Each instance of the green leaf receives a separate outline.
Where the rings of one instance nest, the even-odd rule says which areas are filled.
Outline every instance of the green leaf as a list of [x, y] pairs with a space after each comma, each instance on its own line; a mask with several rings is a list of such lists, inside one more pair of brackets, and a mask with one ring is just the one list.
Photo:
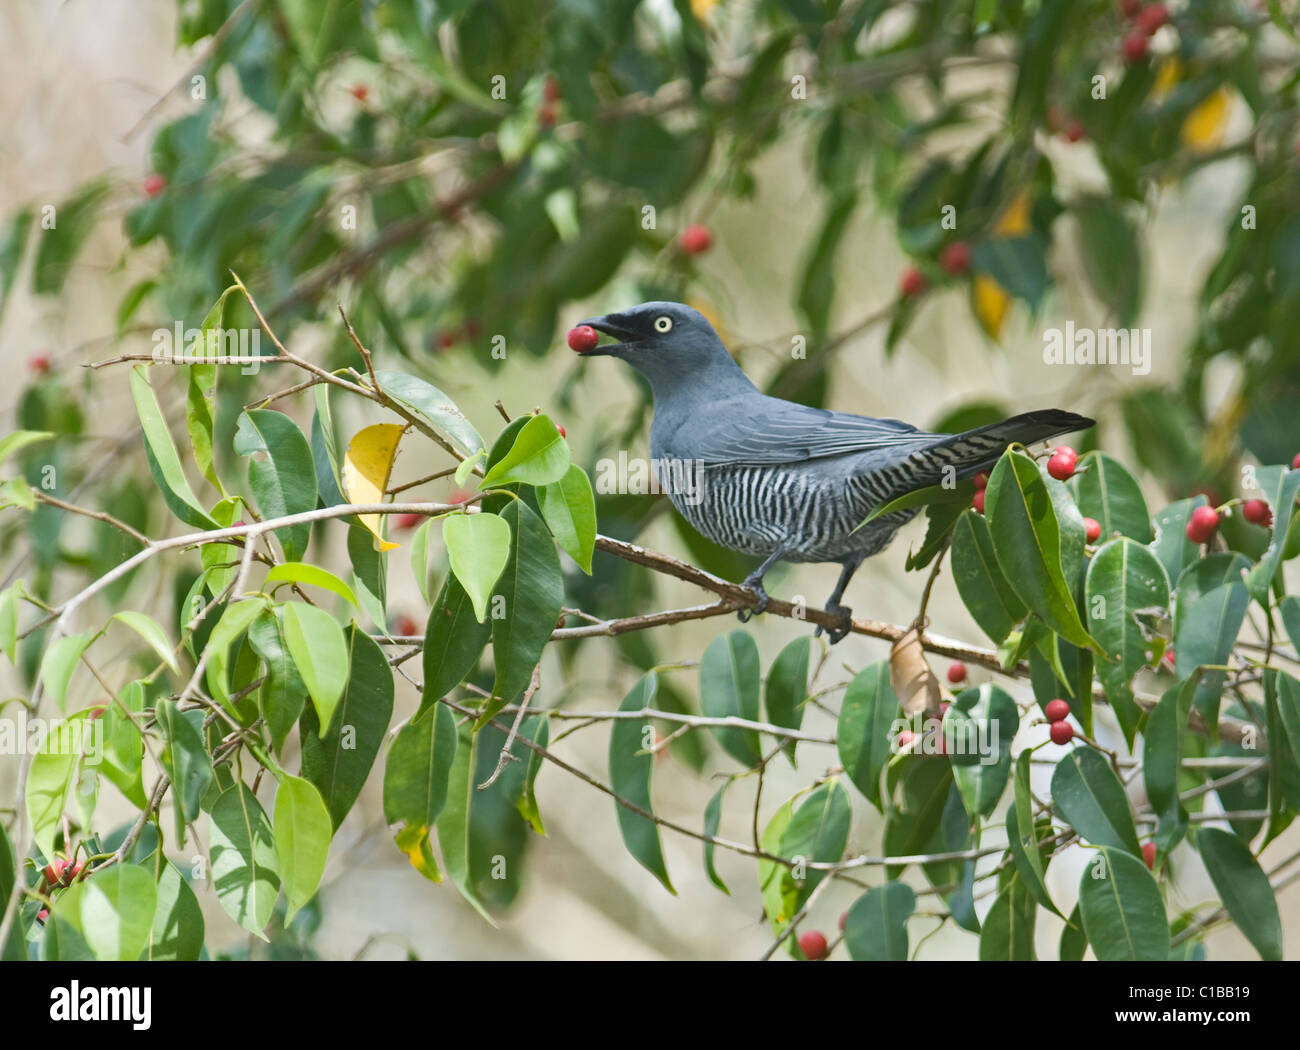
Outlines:
[[1117, 533], [1143, 544], [1152, 543], [1153, 537], [1149, 513], [1137, 481], [1117, 460], [1101, 452], [1090, 452], [1080, 462], [1080, 471], [1073, 480], [1079, 511], [1100, 523], [1103, 542]]
[[1177, 581], [1185, 569], [1199, 558], [1199, 547], [1186, 536], [1186, 528], [1192, 512], [1196, 507], [1208, 504], [1204, 495], [1193, 498], [1177, 501], [1155, 515], [1154, 521], [1156, 536], [1150, 547], [1165, 569], [1168, 580]]
[[66, 694], [72, 677], [83, 654], [94, 639], [89, 631], [57, 639], [46, 651], [41, 662], [39, 676], [46, 694], [53, 699], [60, 709], [65, 709]]
[[228, 603], [207, 640], [208, 661], [205, 671], [205, 679], [212, 697], [224, 704], [228, 704], [231, 696], [229, 673], [232, 646], [258, 615], [267, 608], [266, 600], [258, 597]]
[[1265, 682], [1270, 790], [1270, 803], [1276, 814], [1283, 804], [1293, 812], [1300, 811], [1300, 681], [1285, 672], [1266, 672]]
[[315, 894], [325, 869], [333, 829], [330, 814], [318, 790], [310, 781], [285, 774], [281, 777], [274, 804], [274, 839], [277, 867], [285, 889], [287, 905], [285, 924], [289, 923], [293, 917]]
[[165, 740], [161, 758], [172, 787], [173, 798], [177, 811], [177, 839], [183, 841], [184, 825], [192, 823], [198, 818], [201, 802], [214, 778], [213, 764], [205, 745], [202, 727], [203, 711], [180, 712], [175, 701], [160, 698], [155, 707], [158, 724]]
[[895, 720], [901, 717], [900, 704], [892, 688], [888, 661], [880, 661], [862, 670], [852, 679], [843, 696], [836, 732], [837, 749], [846, 774], [858, 790], [880, 811], [883, 806], [880, 785], [880, 775], [888, 763], [892, 752], [891, 729]]
[[[98, 768], [102, 775], [115, 785], [132, 804], [143, 811], [147, 802], [143, 787], [143, 741], [137, 724], [145, 703], [143, 684], [138, 681], [129, 683], [120, 690], [115, 702], [109, 703], [102, 717], [104, 738], [103, 757]], [[123, 705], [135, 720], [122, 711]]]
[[1169, 606], [1169, 584], [1160, 561], [1151, 551], [1133, 539], [1124, 536], [1105, 544], [1096, 552], [1086, 571], [1085, 591], [1089, 630], [1107, 659], [1098, 660], [1096, 669], [1131, 750], [1141, 713], [1134, 699], [1131, 684], [1134, 674], [1150, 663], [1150, 652], [1136, 615], [1147, 610], [1162, 615]]
[[285, 582], [298, 583], [319, 587], [330, 591], [342, 597], [354, 606], [359, 607], [356, 597], [351, 588], [341, 579], [329, 571], [309, 563], [295, 562], [284, 562], [276, 565], [266, 574], [265, 583], [270, 584]]
[[1246, 844], [1233, 834], [1216, 828], [1204, 827], [1196, 833], [1196, 844], [1212, 881], [1228, 913], [1241, 931], [1265, 960], [1277, 961], [1283, 959], [1283, 939], [1282, 928], [1273, 888]]
[[1097, 959], [1103, 961], [1164, 961], [1169, 951], [1169, 932], [1164, 903], [1156, 881], [1141, 859], [1119, 849], [1103, 845], [1084, 870], [1080, 883], [1079, 909], [1087, 939], [1092, 946]]
[[[797, 911], [793, 903], [797, 889], [788, 877], [789, 871], [788, 866], [760, 858], [757, 867], [757, 875], [765, 912], [774, 934], [779, 935]], [[773, 856], [779, 856], [781, 839], [793, 815], [795, 798], [783, 803], [770, 819], [760, 839], [760, 844], [764, 852]]]
[[[781, 836], [778, 855], [793, 860], [799, 858], [809, 862], [832, 863], [842, 859], [847, 844], [851, 818], [851, 808], [847, 792], [837, 779], [830, 779], [811, 793], [796, 810]], [[807, 868], [802, 879], [795, 879], [793, 869], [785, 869], [781, 879], [789, 885], [784, 892], [794, 891], [794, 908], [802, 907], [815, 887], [826, 877], [826, 870]]]
[[141, 958], [150, 961], [195, 961], [200, 958], [204, 945], [205, 924], [201, 907], [192, 888], [175, 865], [170, 862], [163, 862], [156, 886], [157, 899], [150, 930], [147, 948]]
[[1105, 758], [1096, 750], [1086, 747], [1071, 749], [1058, 763], [1051, 779], [1051, 794], [1061, 814], [1084, 840], [1099, 846], [1113, 846], [1140, 857], [1140, 848], [1128, 799], [1121, 782]]
[[99, 207], [109, 188], [109, 182], [102, 176], [84, 185], [70, 198], [60, 203], [55, 211], [56, 223], [48, 228], [43, 227], [37, 240], [32, 274], [32, 287], [36, 294], [46, 296], [58, 295], [62, 290], [76, 257], [86, 242], [99, 213]]
[[[924, 853], [943, 836], [942, 819], [947, 809], [950, 796], [958, 800], [958, 809], [962, 808], [960, 796], [955, 793], [951, 764], [934, 758], [913, 756], [901, 762], [900, 800], [888, 810], [883, 839], [885, 853], [890, 856], [912, 856]], [[904, 868], [892, 865], [886, 869], [886, 878], [895, 878]]]
[[47, 858], [55, 856], [55, 840], [60, 828], [68, 790], [74, 776], [85, 742], [81, 737], [86, 724], [80, 716], [54, 723], [31, 760], [27, 778], [25, 796], [27, 816], [36, 845]]
[[576, 464], [571, 464], [562, 479], [536, 489], [538, 504], [544, 520], [558, 544], [590, 576], [597, 527], [594, 494], [589, 480], [584, 470]]
[[383, 742], [393, 710], [394, 688], [392, 672], [382, 648], [354, 623], [348, 629], [345, 643], [346, 683], [328, 726], [322, 731], [315, 707], [304, 708], [301, 724], [302, 775], [316, 786], [325, 801], [336, 829], [340, 826], [361, 792]]
[[18, 601], [20, 582], [0, 591], [0, 651], [4, 652], [11, 664], [16, 664], [18, 621]]
[[[735, 717], [757, 721], [759, 716], [760, 671], [758, 650], [753, 638], [745, 631], [737, 630], [716, 639], [706, 648], [700, 663], [700, 694], [703, 713], [712, 718]], [[761, 759], [759, 735], [756, 731], [730, 728], [711, 727], [711, 731], [725, 751], [747, 768], [756, 765]]]
[[1069, 501], [1056, 501], [1048, 486], [1061, 484], [1045, 478], [1035, 461], [1021, 452], [1007, 452], [996, 465], [987, 485], [986, 514], [997, 561], [1015, 593], [1056, 632], [1078, 646], [1090, 647], [1094, 644], [1080, 621], [1066, 569], [1068, 548], [1082, 545], [1082, 520], [1076, 509], [1063, 520], [1062, 509]]
[[1281, 560], [1284, 541], [1293, 515], [1295, 501], [1300, 489], [1300, 469], [1288, 469], [1284, 467], [1260, 467], [1257, 472], [1257, 482], [1274, 513], [1274, 521], [1268, 547], [1256, 566], [1246, 574], [1246, 585], [1254, 599], [1267, 608], [1269, 591]]
[[1166, 691], [1149, 714], [1144, 736], [1144, 752], [1143, 775], [1149, 801], [1158, 818], [1155, 840], [1159, 856], [1167, 855], [1186, 831], [1187, 815], [1179, 797], [1179, 783], [1185, 731], [1196, 683], [1193, 678]]
[[[527, 757], [522, 762], [509, 764], [501, 778], [509, 789], [514, 777], [518, 775], [522, 783], [515, 802], [516, 810], [534, 832], [545, 837], [546, 831], [536, 799], [535, 788], [536, 778], [543, 764], [543, 756], [537, 751], [528, 748]], [[534, 741], [540, 748], [546, 748], [549, 742], [550, 726], [548, 713], [544, 712], [523, 721], [517, 740], [528, 739]]]
[[429, 615], [423, 651], [423, 692], [422, 709], [426, 709], [463, 681], [475, 666], [491, 634], [491, 624], [477, 619], [471, 600], [454, 574], [449, 574]]
[[450, 708], [440, 703], [435, 703], [411, 719], [396, 735], [386, 761], [383, 789], [384, 818], [389, 824], [400, 823], [428, 829], [433, 827], [446, 802], [449, 776], [454, 762], [457, 737], [455, 718]]
[[[1186, 679], [1201, 665], [1225, 665], [1240, 632], [1250, 600], [1249, 592], [1240, 577], [1238, 567], [1247, 561], [1239, 554], [1211, 556], [1190, 566], [1179, 579], [1176, 591], [1174, 619], [1175, 668], [1178, 679]], [[1212, 736], [1217, 736], [1218, 713], [1224, 677], [1224, 671], [1202, 673], [1194, 703], [1211, 727]]]
[[1082, 961], [1087, 948], [1087, 938], [1084, 929], [1080, 908], [1077, 903], [1062, 931], [1059, 944], [1059, 961]]
[[70, 922], [81, 934], [98, 960], [135, 961], [148, 945], [157, 902], [157, 891], [151, 873], [139, 865], [117, 864], [95, 874], [94, 878], [79, 882], [65, 892], [58, 902], [59, 917]]
[[211, 809], [209, 850], [211, 861], [211, 877], [220, 905], [234, 921], [263, 940], [267, 939], [262, 932], [270, 919], [280, 885], [276, 864], [274, 837], [270, 821], [254, 795], [242, 782], [237, 782], [233, 787], [221, 793]]
[[430, 603], [428, 549], [429, 539], [434, 520], [430, 518], [425, 520], [416, 530], [410, 542], [410, 554], [412, 573], [422, 598], [426, 604]]
[[[808, 685], [811, 639], [805, 637], [796, 639], [785, 646], [771, 666], [765, 684], [765, 705], [768, 718], [776, 726], [797, 730], [801, 725], [808, 693]], [[792, 765], [795, 765], [796, 740], [791, 739], [782, 747]]]
[[319, 383], [314, 388], [315, 409], [312, 420], [310, 440], [317, 486], [323, 506], [334, 506], [347, 502], [341, 491], [338, 447], [329, 398], [330, 383]]
[[[286, 603], [282, 608], [285, 641], [289, 652], [313, 702], [319, 723], [321, 735], [330, 729], [335, 709], [344, 693], [356, 676], [353, 671], [350, 676], [349, 647], [342, 628], [331, 615], [318, 607], [295, 601]], [[358, 631], [354, 624], [351, 630], [354, 639]]]
[[289, 653], [280, 616], [274, 610], [264, 609], [249, 625], [247, 637], [251, 646], [264, 663], [266, 678], [258, 692], [259, 708], [270, 732], [273, 746], [278, 752], [290, 732], [297, 723], [307, 698], [307, 689]]
[[1007, 581], [998, 564], [987, 522], [984, 516], [970, 510], [960, 516], [955, 527], [951, 551], [952, 573], [959, 595], [974, 620], [992, 641], [1001, 644], [1024, 617], [1028, 609]]
[[[1300, 650], [1300, 596], [1293, 595], [1283, 599], [1279, 606], [1282, 622], [1293, 647]], [[0, 602], [4, 597], [0, 595]]]
[[907, 922], [915, 909], [916, 899], [913, 890], [903, 882], [891, 881], [874, 888], [858, 897], [848, 911], [844, 929], [845, 940], [850, 956], [857, 961], [907, 961], [909, 948]]
[[979, 961], [1026, 961], [1036, 959], [1034, 948], [1035, 900], [1028, 890], [1017, 878], [999, 893], [982, 924], [979, 945]]
[[509, 451], [486, 472], [481, 484], [483, 488], [498, 487], [512, 483], [523, 483], [535, 486], [543, 486], [556, 482], [565, 477], [571, 464], [571, 453], [568, 445], [548, 416], [540, 414], [529, 419], [518, 433]]
[[1059, 915], [1059, 911], [1051, 899], [1045, 883], [1045, 864], [1038, 843], [1038, 835], [1033, 816], [1033, 800], [1030, 788], [1031, 751], [1027, 748], [1018, 755], [1014, 780], [1014, 800], [1007, 812], [1007, 830], [1008, 846], [1021, 882], [1036, 902]]
[[[248, 467], [249, 483], [255, 500], [265, 520], [315, 510], [318, 497], [315, 476], [315, 466], [310, 445], [294, 421], [284, 414], [273, 410], [249, 410], [240, 415], [234, 439], [234, 449], [240, 455], [250, 457]], [[311, 531], [310, 522], [275, 529], [289, 561], [300, 561], [306, 551]], [[266, 457], [258, 459], [256, 453], [264, 453]]]
[[18, 430], [5, 435], [0, 441], [0, 465], [12, 454], [32, 444], [50, 440], [56, 436], [53, 432], [47, 431]]
[[703, 846], [705, 871], [712, 884], [729, 896], [731, 892], [716, 870], [714, 862], [715, 846], [711, 839], [716, 837], [720, 827], [724, 795], [732, 781], [726, 780], [710, 799], [705, 808], [703, 833], [706, 837]]
[[125, 624], [142, 637], [172, 671], [177, 671], [178, 667], [173, 646], [164, 629], [151, 617], [143, 613], [128, 610], [116, 613], [112, 618]]
[[857, 193], [843, 192], [832, 198], [822, 224], [819, 228], [809, 257], [802, 270], [802, 278], [798, 294], [797, 305], [813, 331], [819, 333], [827, 331], [836, 282], [836, 257], [838, 248], [857, 203]]
[[1136, 318], [1140, 304], [1143, 279], [1143, 267], [1138, 235], [1132, 223], [1116, 202], [1110, 199], [1093, 197], [1077, 202], [1073, 207], [1079, 226], [1082, 260], [1092, 288], [1105, 306], [1119, 329], [1128, 329]]
[[508, 560], [493, 597], [493, 603], [501, 602], [503, 615], [497, 616], [495, 607], [492, 622], [493, 656], [496, 665], [491, 698], [477, 720], [476, 729], [486, 724], [497, 712], [525, 689], [558, 620], [564, 597], [563, 575], [556, 550], [549, 533], [541, 519], [520, 500], [514, 500], [500, 514], [510, 528], [511, 540]]
[[[651, 785], [654, 757], [648, 750], [654, 743], [654, 725], [648, 720], [615, 720], [611, 728], [609, 754], [612, 790], [619, 797], [647, 812], [653, 812]], [[664, 860], [658, 824], [616, 800], [615, 806], [620, 830], [625, 846], [635, 859], [658, 879], [669, 892], [675, 894]], [[622, 701], [619, 711], [638, 711], [652, 706], [657, 687], [657, 676], [650, 672], [643, 676]]]
[[971, 820], [990, 815], [1002, 796], [1010, 773], [1010, 747], [1019, 726], [1018, 710], [1012, 697], [997, 685], [987, 683], [964, 690], [955, 698], [945, 716], [943, 728], [948, 745], [954, 780]]
[[973, 483], [962, 480], [954, 488], [940, 484], [913, 490], [889, 501], [879, 504], [854, 528], [854, 532], [880, 517], [899, 511], [925, 506], [952, 504], [968, 505], [974, 492]]
[[148, 378], [149, 365], [138, 365], [132, 368], [130, 379], [131, 392], [144, 434], [146, 455], [150, 472], [168, 507], [182, 521], [198, 529], [212, 529], [218, 526], [207, 514], [196, 498], [185, 475], [180, 459], [166, 422]]
[[480, 512], [472, 514], [452, 514], [443, 519], [443, 538], [451, 570], [472, 601], [476, 619], [481, 623], [486, 620], [488, 601], [510, 558], [512, 535], [509, 525], [503, 517], [489, 513]]
[[384, 392], [430, 422], [466, 457], [472, 456], [486, 444], [477, 431], [449, 397], [436, 387], [419, 378], [392, 370], [378, 370], [375, 374]]
[[472, 826], [471, 821], [471, 808], [477, 788], [475, 781], [477, 752], [482, 738], [467, 722], [458, 727], [458, 741], [452, 768], [449, 778], [446, 802], [437, 822], [438, 838], [448, 876], [461, 895], [494, 928], [495, 922], [476, 892], [471, 877]]

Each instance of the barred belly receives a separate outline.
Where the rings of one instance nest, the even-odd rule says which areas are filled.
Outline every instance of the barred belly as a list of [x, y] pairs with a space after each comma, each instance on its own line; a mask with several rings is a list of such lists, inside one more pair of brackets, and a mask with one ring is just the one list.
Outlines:
[[826, 478], [812, 463], [787, 466], [706, 467], [700, 474], [696, 491], [670, 493], [675, 506], [692, 527], [712, 541], [730, 549], [764, 557], [785, 546], [784, 561], [840, 561], [859, 553], [870, 556], [887, 546], [896, 530], [917, 512], [905, 511], [887, 515], [862, 528], [856, 528], [881, 499], [894, 497], [902, 479], [888, 476], [888, 472], [859, 476]]

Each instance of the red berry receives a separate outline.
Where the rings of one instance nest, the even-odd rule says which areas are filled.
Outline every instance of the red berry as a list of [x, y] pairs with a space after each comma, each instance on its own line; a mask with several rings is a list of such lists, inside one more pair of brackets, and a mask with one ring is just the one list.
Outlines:
[[923, 274], [915, 267], [908, 266], [902, 273], [899, 283], [899, 292], [905, 298], [911, 298], [919, 295], [927, 288], [927, 281]]
[[679, 245], [682, 251], [689, 255], [701, 254], [709, 249], [713, 242], [713, 236], [711, 230], [703, 224], [691, 224], [684, 229], [679, 238]]
[[[1293, 458], [1291, 465], [1292, 469], [1300, 469], [1300, 453], [1297, 453]], [[1300, 141], [1297, 144], [1297, 150], [1300, 151]]]
[[1049, 458], [1047, 466], [1048, 473], [1057, 480], [1064, 481], [1073, 475], [1079, 455], [1071, 446], [1058, 446]]
[[1147, 33], [1141, 29], [1135, 29], [1125, 36], [1121, 44], [1121, 51], [1126, 61], [1132, 64], [1142, 62], [1148, 57], [1149, 49], [1149, 39]]
[[56, 886], [62, 883], [68, 864], [67, 860], [61, 858], [57, 858], [45, 867], [44, 872], [45, 881], [52, 886]]
[[49, 919], [49, 911], [45, 908], [41, 908], [37, 914], [37, 920], [43, 923]]
[[1266, 527], [1271, 526], [1273, 521], [1272, 509], [1266, 501], [1259, 499], [1249, 499], [1243, 505], [1242, 510], [1244, 518], [1249, 522]]
[[418, 623], [409, 615], [401, 615], [396, 620], [394, 626], [394, 634], [398, 636], [411, 636], [419, 634], [420, 632]]
[[800, 934], [798, 941], [799, 947], [807, 959], [813, 961], [818, 961], [824, 958], [827, 953], [828, 945], [826, 937], [819, 931], [811, 930]]
[[28, 358], [27, 367], [33, 372], [40, 374], [45, 374], [50, 369], [50, 358], [48, 354], [44, 352], [38, 352], [33, 354]]
[[455, 329], [438, 333], [435, 340], [435, 347], [439, 350], [445, 350], [454, 346], [458, 340], [458, 335]]
[[349, 93], [359, 102], [364, 103], [368, 100], [369, 87], [361, 83], [353, 86], [349, 89]]
[[470, 499], [475, 493], [466, 489], [458, 488], [452, 491], [448, 497], [448, 503], [455, 504], [463, 503]]
[[949, 683], [956, 684], [963, 682], [967, 677], [967, 669], [965, 664], [960, 661], [954, 661], [947, 669], [947, 676]]
[[408, 530], [417, 527], [425, 520], [425, 516], [417, 513], [404, 513], [395, 516], [395, 527], [399, 530]]
[[1085, 517], [1084, 521], [1086, 542], [1091, 543], [1095, 543], [1101, 534], [1101, 524], [1091, 517]]
[[91, 709], [88, 716], [89, 720], [93, 721], [98, 719], [104, 715], [106, 711], [106, 708], [102, 706], [98, 706]]
[[545, 80], [543, 86], [543, 97], [546, 102], [553, 103], [558, 102], [562, 96], [560, 87], [557, 79], [553, 76], [548, 76]]
[[1063, 130], [1063, 135], [1069, 142], [1076, 143], [1083, 139], [1085, 136], [1084, 128], [1078, 120], [1071, 119], [1066, 124]]
[[979, 489], [974, 492], [972, 499], [972, 506], [976, 512], [982, 515], [985, 513], [985, 509], [986, 489]]
[[960, 276], [968, 272], [971, 258], [971, 250], [969, 244], [963, 241], [956, 241], [945, 246], [939, 257], [940, 264], [945, 271], [954, 276]]
[[1168, 22], [1169, 18], [1167, 8], [1162, 4], [1157, 3], [1146, 7], [1137, 15], [1134, 21], [1135, 29], [1149, 36], [1153, 34]]
[[1052, 742], [1058, 745], [1063, 745], [1067, 744], [1072, 740], [1074, 732], [1070, 723], [1066, 721], [1056, 721], [1051, 724], [1049, 731]]
[[145, 195], [152, 198], [157, 196], [163, 192], [167, 185], [167, 180], [163, 175], [156, 173], [151, 173], [144, 178], [142, 188]]
[[556, 424], [556, 428], [561, 437], [567, 438], [567, 433], [565, 428], [561, 425]]
[[973, 477], [973, 483], [976, 490], [982, 490], [986, 488], [989, 478], [988, 472], [980, 471]]
[[595, 329], [587, 325], [582, 325], [569, 330], [567, 338], [568, 346], [574, 351], [580, 353], [588, 352], [598, 344], [599, 336]]
[[1145, 842], [1141, 846], [1143, 860], [1149, 869], [1153, 870], [1157, 852], [1155, 843], [1151, 842]]
[[843, 931], [846, 927], [848, 915], [848, 911], [844, 911], [841, 915], [838, 922], [839, 929]]
[[915, 740], [915, 734], [910, 730], [902, 730], [897, 737], [897, 746], [900, 750], [909, 746]]
[[1124, 17], [1130, 20], [1136, 17], [1141, 10], [1142, 5], [1140, 0], [1119, 0], [1118, 7], [1119, 13]]
[[83, 862], [78, 862], [70, 867], [65, 873], [65, 881], [70, 884], [79, 876], [84, 866]]
[[1049, 722], [1056, 723], [1061, 721], [1068, 717], [1070, 710], [1068, 702], [1062, 699], [1053, 699], [1044, 706], [1044, 712]]
[[1211, 506], [1199, 506], [1193, 510], [1186, 528], [1186, 534], [1192, 542], [1200, 544], [1208, 543], [1213, 537], [1218, 529], [1219, 521], [1218, 512]]
[[554, 104], [547, 102], [542, 104], [538, 112], [538, 121], [540, 126], [544, 128], [552, 128], [556, 122], [556, 112]]

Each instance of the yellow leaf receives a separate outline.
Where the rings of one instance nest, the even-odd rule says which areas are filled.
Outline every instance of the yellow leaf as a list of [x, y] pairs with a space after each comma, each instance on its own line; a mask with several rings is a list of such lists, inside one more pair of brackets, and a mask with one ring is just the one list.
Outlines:
[[[361, 430], [352, 438], [345, 456], [342, 473], [343, 489], [350, 503], [377, 503], [382, 502], [405, 426], [401, 424], [375, 424]], [[381, 530], [381, 514], [359, 515], [363, 525], [376, 536], [379, 550], [389, 550], [400, 546], [384, 539]]]
[[443, 876], [432, 853], [429, 841], [429, 831], [428, 827], [406, 824], [398, 831], [395, 838], [398, 848], [407, 855], [409, 861], [423, 876], [436, 883], [441, 883]]
[[1010, 304], [1010, 297], [994, 279], [982, 273], [976, 273], [972, 283], [972, 308], [980, 325], [987, 335], [995, 341], [999, 341], [1001, 332]]
[[1217, 148], [1221, 143], [1231, 104], [1231, 96], [1227, 87], [1220, 87], [1213, 92], [1190, 113], [1182, 125], [1180, 136], [1185, 146], [1196, 152], [1207, 152]]
[[1022, 189], [1005, 208], [994, 225], [994, 234], [1004, 237], [1012, 237], [1023, 236], [1030, 231], [1031, 203], [1029, 193]]
[[704, 20], [717, 4], [718, 0], [690, 0], [690, 6], [697, 19]]
[[1157, 67], [1156, 78], [1148, 97], [1155, 103], [1163, 102], [1181, 79], [1183, 74], [1183, 64], [1175, 55], [1162, 60]]

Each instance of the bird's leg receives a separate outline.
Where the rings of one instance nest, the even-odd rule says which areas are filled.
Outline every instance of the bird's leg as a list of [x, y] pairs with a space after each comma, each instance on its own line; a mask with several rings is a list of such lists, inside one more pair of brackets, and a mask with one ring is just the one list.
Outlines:
[[755, 615], [762, 613], [769, 604], [770, 598], [762, 585], [763, 578], [775, 562], [779, 560], [787, 552], [784, 546], [778, 548], [765, 559], [763, 563], [743, 580], [741, 585], [756, 592], [760, 598], [755, 608], [751, 610], [743, 609], [738, 611], [738, 617], [741, 623], [746, 623]]
[[[863, 560], [864, 556], [860, 555], [844, 563], [836, 585], [825, 606], [826, 612], [842, 620], [842, 624], [826, 630], [831, 645], [837, 644], [851, 631], [851, 609], [839, 603], [851, 578]], [[820, 636], [824, 628], [820, 625], [816, 628], [815, 636]]]

